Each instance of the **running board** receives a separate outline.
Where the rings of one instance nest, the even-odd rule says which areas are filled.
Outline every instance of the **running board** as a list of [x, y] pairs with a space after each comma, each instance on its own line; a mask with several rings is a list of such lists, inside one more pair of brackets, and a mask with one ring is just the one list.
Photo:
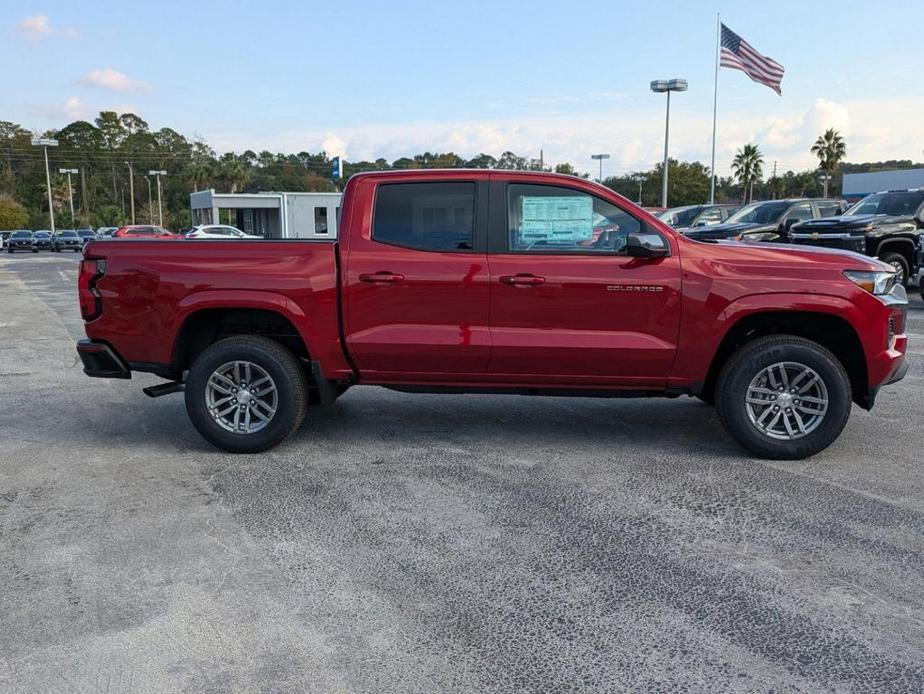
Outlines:
[[185, 390], [185, 383], [178, 381], [171, 381], [173, 382], [164, 383], [149, 387], [143, 388], [143, 393], [149, 397], [155, 398], [178, 392], [181, 392]]

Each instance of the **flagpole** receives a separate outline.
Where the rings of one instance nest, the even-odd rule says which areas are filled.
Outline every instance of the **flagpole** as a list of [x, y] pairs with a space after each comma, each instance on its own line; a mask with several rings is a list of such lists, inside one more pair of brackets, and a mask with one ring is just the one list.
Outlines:
[[714, 106], [713, 117], [712, 140], [711, 169], [710, 204], [715, 204], [715, 187], [716, 179], [715, 160], [716, 138], [717, 104], [717, 91], [718, 77], [720, 58], [720, 45], [721, 25], [719, 13], [717, 11], [717, 32], [714, 87]]

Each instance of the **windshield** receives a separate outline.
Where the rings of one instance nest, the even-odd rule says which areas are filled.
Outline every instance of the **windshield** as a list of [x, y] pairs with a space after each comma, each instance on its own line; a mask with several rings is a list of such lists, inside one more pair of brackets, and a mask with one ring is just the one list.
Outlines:
[[924, 192], [919, 191], [883, 193], [869, 195], [861, 200], [848, 210], [845, 214], [849, 216], [872, 214], [897, 215], [909, 216], [914, 214], [924, 200]]
[[747, 223], [768, 224], [776, 222], [785, 212], [788, 208], [788, 204], [783, 202], [761, 202], [750, 204], [742, 208], [733, 214], [728, 218], [726, 223]]
[[17, 231], [12, 234], [12, 238], [32, 238], [32, 232], [26, 231]]
[[47, 231], [37, 231], [39, 232], [35, 232], [34, 236], [39, 237], [48, 237], [52, 234], [51, 233]]
[[77, 235], [77, 233], [73, 231], [63, 231], [58, 234], [58, 236], [63, 237], [69, 237], [69, 238], [78, 236]]
[[658, 218], [674, 227], [686, 227], [690, 225], [701, 209], [699, 206], [693, 206], [689, 207], [685, 207], [668, 210], [659, 214]]
[[95, 236], [95, 232], [88, 230], [79, 230], [77, 233], [82, 236]]

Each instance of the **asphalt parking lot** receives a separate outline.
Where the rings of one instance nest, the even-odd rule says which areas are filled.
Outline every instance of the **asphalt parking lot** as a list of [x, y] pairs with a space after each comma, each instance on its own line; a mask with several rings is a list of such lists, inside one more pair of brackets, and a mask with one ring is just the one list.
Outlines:
[[150, 400], [140, 392], [158, 378], [111, 381], [84, 378], [72, 345], [82, 334], [74, 287], [79, 256], [3, 256], [0, 268], [0, 692], [258, 692], [757, 691], [918, 692], [924, 690], [924, 307], [916, 292], [909, 313], [912, 367], [904, 381], [883, 391], [872, 414], [856, 408], [839, 442], [813, 460], [778, 464], [750, 459], [725, 436], [712, 409], [691, 400], [530, 399], [511, 396], [419, 396], [355, 388], [331, 408], [312, 411], [301, 431], [277, 450], [254, 456], [225, 455], [202, 442], [188, 422], [180, 395]]

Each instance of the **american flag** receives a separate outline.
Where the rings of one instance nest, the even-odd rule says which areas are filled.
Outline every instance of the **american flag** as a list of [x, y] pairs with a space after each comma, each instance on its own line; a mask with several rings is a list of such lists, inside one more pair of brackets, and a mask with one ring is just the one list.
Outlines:
[[721, 43], [720, 66], [741, 70], [753, 80], [767, 86], [781, 95], [780, 85], [784, 74], [784, 67], [768, 57], [761, 54], [734, 32], [722, 24], [721, 29]]

